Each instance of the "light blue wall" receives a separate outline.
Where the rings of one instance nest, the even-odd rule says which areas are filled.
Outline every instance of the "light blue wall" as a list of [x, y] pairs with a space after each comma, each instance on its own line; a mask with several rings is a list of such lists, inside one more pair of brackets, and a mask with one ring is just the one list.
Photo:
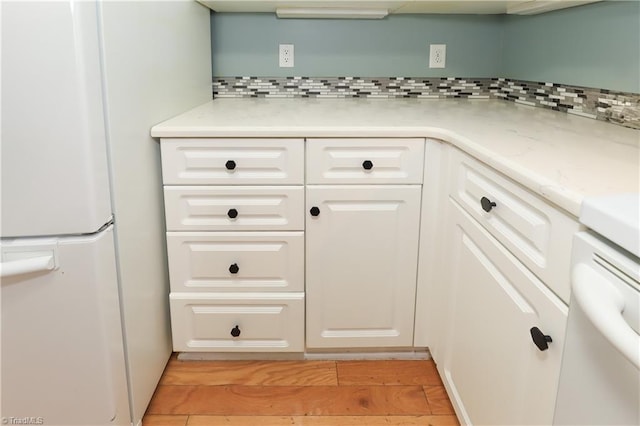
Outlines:
[[[382, 20], [279, 20], [272, 14], [257, 14], [211, 13], [213, 75], [217, 77], [245, 76], [342, 76], [383, 77], [399, 76], [418, 77], [498, 77], [559, 83], [640, 93], [640, 0], [626, 1], [609, 1], [531, 16], [495, 15], [394, 15]], [[447, 67], [443, 69], [428, 69], [428, 44], [447, 43]], [[293, 43], [295, 47], [295, 68], [279, 68], [277, 61], [278, 43]]]
[[[240, 76], [353, 76], [371, 77], [412, 76], [429, 77], [450, 76], [495, 77], [500, 71], [501, 16], [452, 15], [394, 15], [381, 20], [323, 20], [277, 19], [274, 14], [212, 14], [211, 18], [213, 65], [213, 75], [221, 77]], [[428, 44], [447, 44], [446, 69], [428, 69]], [[278, 68], [278, 43], [293, 43], [295, 47], [295, 68]]]
[[504, 22], [504, 40], [502, 77], [527, 80], [551, 82], [640, 93], [640, 1], [619, 1], [598, 3], [532, 16], [506, 16]]

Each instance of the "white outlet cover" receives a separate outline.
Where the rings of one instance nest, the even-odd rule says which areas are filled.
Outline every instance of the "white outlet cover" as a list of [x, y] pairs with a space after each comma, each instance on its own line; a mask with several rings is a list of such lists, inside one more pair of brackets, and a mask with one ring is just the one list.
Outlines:
[[445, 68], [446, 60], [446, 44], [430, 44], [429, 64], [429, 68]]
[[294, 44], [279, 44], [279, 67], [289, 67], [294, 68]]

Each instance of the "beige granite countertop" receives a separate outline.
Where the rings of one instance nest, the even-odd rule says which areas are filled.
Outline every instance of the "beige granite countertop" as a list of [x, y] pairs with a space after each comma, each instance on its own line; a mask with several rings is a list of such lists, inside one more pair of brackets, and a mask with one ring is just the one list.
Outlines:
[[640, 191], [640, 131], [590, 119], [538, 108], [496, 100], [342, 99], [216, 99], [152, 127], [151, 136], [161, 138], [188, 137], [192, 138], [215, 137], [425, 137], [446, 141], [498, 170], [550, 202], [578, 218], [583, 197]]

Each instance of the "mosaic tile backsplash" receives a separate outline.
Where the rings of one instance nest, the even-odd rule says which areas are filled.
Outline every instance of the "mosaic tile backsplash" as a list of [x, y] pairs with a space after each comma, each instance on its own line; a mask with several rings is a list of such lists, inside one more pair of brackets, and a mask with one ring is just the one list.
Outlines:
[[306, 97], [329, 98], [432, 98], [436, 99], [459, 98], [482, 99], [499, 99], [532, 106], [546, 108], [608, 122], [632, 128], [640, 129], [640, 94], [611, 91], [607, 90], [540, 82], [536, 82], [496, 78], [425, 78], [383, 77], [379, 78], [341, 77], [322, 78], [318, 77], [215, 77], [213, 81], [213, 98], [257, 97], [280, 98]]

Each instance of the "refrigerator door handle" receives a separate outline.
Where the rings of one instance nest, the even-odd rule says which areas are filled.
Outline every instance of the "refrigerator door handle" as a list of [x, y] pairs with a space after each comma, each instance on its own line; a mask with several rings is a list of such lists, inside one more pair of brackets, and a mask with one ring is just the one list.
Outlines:
[[55, 265], [54, 254], [9, 261], [0, 263], [0, 277], [4, 278], [18, 275], [22, 275], [37, 272], [49, 271], [55, 269]]

